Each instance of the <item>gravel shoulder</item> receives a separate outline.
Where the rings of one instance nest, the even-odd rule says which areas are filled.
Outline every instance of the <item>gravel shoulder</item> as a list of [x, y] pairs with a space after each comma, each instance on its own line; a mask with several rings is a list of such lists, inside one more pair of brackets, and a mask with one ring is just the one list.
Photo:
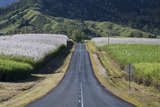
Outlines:
[[105, 77], [103, 78], [107, 77], [107, 74], [105, 68], [104, 68], [99, 60], [97, 55], [96, 54], [92, 54], [92, 55], [94, 59], [95, 63], [97, 66], [96, 65], [97, 70], [101, 76]]

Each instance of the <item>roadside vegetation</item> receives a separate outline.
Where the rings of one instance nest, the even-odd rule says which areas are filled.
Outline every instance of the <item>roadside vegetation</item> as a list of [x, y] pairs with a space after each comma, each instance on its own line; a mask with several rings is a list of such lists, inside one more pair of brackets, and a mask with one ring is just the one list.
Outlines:
[[[94, 69], [95, 74], [98, 79], [104, 87], [116, 95], [125, 100], [134, 104], [139, 107], [158, 107], [160, 103], [160, 97], [158, 85], [159, 73], [157, 68], [159, 68], [159, 57], [156, 57], [158, 53], [153, 53], [158, 51], [154, 51], [154, 49], [157, 50], [159, 47], [159, 45], [148, 45], [148, 47], [145, 45], [133, 45], [135, 44], [129, 45], [123, 45], [125, 44], [118, 45], [118, 44], [107, 46], [101, 47], [97, 47], [93, 42], [89, 42], [88, 44], [87, 42], [87, 47], [90, 53], [93, 67]], [[131, 88], [129, 91], [127, 76], [128, 78], [128, 74], [125, 70], [124, 72], [124, 66], [129, 63], [128, 62], [132, 63], [136, 68], [136, 70], [133, 74], [133, 78], [131, 82]], [[100, 70], [97, 66], [96, 59], [97, 57], [101, 64], [105, 69], [107, 71], [103, 73], [101, 73], [101, 68]], [[145, 56], [149, 56], [150, 54], [150, 57], [143, 57]], [[128, 59], [129, 60], [125, 60], [123, 59]], [[151, 80], [155, 80], [155, 82], [153, 81]], [[136, 53], [137, 50], [137, 55]], [[142, 54], [142, 59], [141, 57]], [[137, 59], [138, 61], [135, 60]]]
[[[47, 61], [44, 65], [37, 70], [37, 73], [32, 73], [30, 77], [24, 80], [15, 81], [9, 82], [0, 82], [0, 107], [24, 107], [31, 102], [32, 102], [47, 94], [50, 91], [57, 86], [64, 76], [65, 72], [66, 72], [69, 65], [72, 54], [72, 52], [74, 49], [74, 47], [70, 46], [71, 47], [67, 47], [63, 48], [63, 52], [61, 49], [61, 54], [60, 55], [58, 54], [60, 51], [59, 51], [54, 54], [54, 58], [52, 57], [50, 57], [51, 59]], [[24, 100], [21, 100], [22, 99]]]
[[35, 61], [31, 58], [22, 56], [18, 56], [8, 55], [1, 54], [0, 57], [1, 60], [11, 60], [17, 62], [27, 63], [31, 65], [34, 65], [35, 63]]
[[107, 45], [97, 48], [101, 51], [105, 51], [115, 59], [118, 64], [120, 64], [121, 68], [124, 69], [124, 67], [128, 64], [132, 64], [136, 67], [136, 71], [133, 74], [133, 78], [137, 83], [142, 84], [149, 86], [154, 86], [160, 89], [160, 59], [159, 55], [160, 49], [160, 45], [151, 45], [133, 44], [115, 44], [111, 45]]
[[31, 34], [33, 35], [22, 35], [14, 36], [10, 37], [10, 36], [1, 37], [0, 40], [0, 45], [1, 43], [0, 50], [1, 48], [0, 53], [0, 80], [3, 81], [15, 81], [25, 79], [31, 75], [31, 73], [39, 73], [39, 71], [43, 65], [44, 66], [48, 62], [59, 55], [61, 55], [65, 53], [65, 51], [67, 48], [66, 43], [67, 45], [67, 38], [66, 36], [56, 35], [58, 36], [52, 35], [35, 35]]
[[[35, 59], [29, 58], [27, 60], [27, 57], [15, 57], [15, 59], [10, 56], [7, 57], [7, 56], [2, 56], [1, 54], [2, 60], [0, 57], [0, 80], [5, 81], [15, 81], [25, 79], [31, 75], [31, 73], [40, 73], [39, 70], [51, 60], [58, 56], [59, 55], [65, 54], [64, 53], [67, 47], [64, 45], [62, 45], [55, 50], [54, 51], [47, 54], [42, 58], [40, 60], [36, 61], [33, 60]], [[25, 61], [24, 59], [26, 59], [26, 63]], [[6, 57], [6, 59], [4, 58]], [[10, 57], [12, 58], [9, 58]]]
[[32, 66], [29, 64], [21, 62], [18, 62], [10, 60], [0, 60], [0, 80], [4, 80], [5, 81], [10, 80], [10, 81], [19, 79], [23, 79], [30, 75], [31, 71], [33, 70], [33, 66]]
[[[0, 48], [4, 48], [8, 47], [7, 50], [0, 50], [1, 55], [0, 56], [0, 107], [23, 107], [27, 105], [29, 103], [45, 95], [50, 91], [57, 86], [57, 84], [61, 81], [64, 76], [65, 72], [66, 72], [69, 64], [73, 49], [73, 44], [71, 40], [69, 44], [67, 41], [68, 37], [59, 35], [58, 36], [50, 35], [52, 36], [41, 34], [40, 36], [38, 35], [31, 35], [31, 34], [26, 36], [22, 35], [15, 38], [15, 36], [9, 37], [1, 37], [0, 40], [4, 43], [3, 46], [5, 47], [0, 47]], [[37, 43], [39, 47], [34, 47], [26, 48], [26, 46], [32, 46], [31, 43], [35, 45]], [[12, 50], [11, 50], [13, 46], [15, 47], [17, 51], [16, 52]], [[36, 55], [37, 49], [38, 51], [40, 56], [37, 57], [37, 53]], [[25, 52], [31, 49], [30, 53], [25, 53]], [[46, 45], [46, 47], [42, 48], [43, 45]], [[29, 56], [24, 56], [24, 53], [28, 55]], [[12, 44], [7, 44], [10, 42], [11, 43], [12, 40]], [[36, 50], [35, 54], [31, 54], [35, 52]], [[25, 45], [28, 44], [30, 45]], [[19, 100], [22, 99], [24, 100]]]

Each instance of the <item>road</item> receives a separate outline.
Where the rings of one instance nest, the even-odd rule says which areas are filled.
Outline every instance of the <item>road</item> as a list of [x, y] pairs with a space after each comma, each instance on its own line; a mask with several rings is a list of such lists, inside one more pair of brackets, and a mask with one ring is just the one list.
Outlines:
[[115, 96], [111, 93], [102, 87], [96, 78], [93, 73], [89, 55], [89, 53], [87, 52], [84, 44], [79, 44], [75, 46], [77, 47], [73, 53], [69, 67], [63, 79], [58, 86], [45, 96], [38, 100], [28, 105], [27, 107], [133, 107], [135, 106], [131, 104], [126, 102]]

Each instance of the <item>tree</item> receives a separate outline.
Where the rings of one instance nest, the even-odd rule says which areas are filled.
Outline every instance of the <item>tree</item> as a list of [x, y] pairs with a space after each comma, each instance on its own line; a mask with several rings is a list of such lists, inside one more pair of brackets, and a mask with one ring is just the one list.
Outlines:
[[143, 37], [143, 33], [139, 31], [132, 31], [130, 35], [130, 37]]
[[74, 30], [72, 33], [71, 37], [74, 41], [78, 42], [82, 42], [85, 38], [85, 33], [79, 30]]
[[144, 30], [146, 32], [147, 32], [149, 28], [147, 24], [141, 29]]

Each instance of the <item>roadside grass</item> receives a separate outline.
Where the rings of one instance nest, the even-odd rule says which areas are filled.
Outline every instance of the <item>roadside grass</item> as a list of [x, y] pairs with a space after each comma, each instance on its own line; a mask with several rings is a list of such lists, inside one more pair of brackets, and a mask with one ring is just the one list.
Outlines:
[[106, 51], [117, 60], [120, 65], [124, 66], [130, 63], [134, 64], [135, 63], [151, 63], [160, 62], [159, 51], [160, 53], [160, 45], [153, 45], [137, 44], [113, 44], [109, 45], [110, 46], [106, 45], [101, 47], [98, 47], [99, 50]]
[[136, 68], [136, 72], [133, 72], [133, 74], [134, 78], [133, 76], [134, 81], [135, 81], [140, 84], [143, 84], [148, 86], [151, 85], [155, 87], [160, 90], [160, 63], [136, 63], [138, 64], [134, 64]]
[[[108, 52], [108, 51], [101, 51], [97, 48], [93, 42], [88, 42], [87, 44], [87, 48], [89, 51], [91, 60], [95, 75], [102, 85], [108, 90], [117, 96], [123, 99], [124, 100], [136, 105], [136, 106], [141, 107], [159, 107], [160, 103], [160, 97], [159, 90], [156, 90], [158, 89], [151, 86], [147, 86], [139, 84], [137, 84], [137, 82], [132, 81], [131, 84], [131, 89], [129, 92], [128, 82], [126, 79], [127, 73], [124, 71], [122, 69], [120, 65]], [[96, 55], [101, 64], [105, 69], [106, 71], [106, 75], [100, 73], [100, 69], [98, 69], [96, 64], [95, 63], [95, 55]]]
[[115, 44], [111, 45], [106, 45], [102, 47], [98, 47], [99, 50], [101, 51], [105, 51], [109, 53], [109, 55], [111, 55], [113, 59], [115, 59], [118, 64], [120, 64], [120, 65], [123, 70], [125, 66], [130, 63], [131, 64], [132, 64], [136, 67], [136, 71], [133, 74], [133, 79], [138, 83], [143, 83], [143, 84], [148, 86], [151, 85], [157, 87], [159, 90], [160, 88], [160, 59], [159, 55], [160, 51], [160, 45], [151, 45], [133, 44]]
[[[48, 62], [48, 64], [44, 65], [44, 66], [40, 71], [39, 70], [40, 74], [33, 74], [31, 75], [35, 77], [40, 79], [33, 80], [34, 84], [31, 88], [27, 88], [27, 89], [20, 92], [13, 97], [5, 101], [0, 103], [0, 107], [24, 107], [28, 104], [36, 100], [50, 92], [53, 88], [55, 88], [60, 81], [61, 81], [64, 76], [65, 72], [66, 72], [69, 65], [72, 54], [72, 51], [74, 51], [74, 46], [72, 49], [68, 48], [65, 49], [65, 51], [67, 51], [66, 55], [60, 56], [58, 56]], [[16, 91], [14, 90], [12, 90], [13, 84], [20, 84], [18, 83], [8, 83], [11, 84], [10, 88], [8, 88], [14, 92]], [[53, 73], [45, 74], [40, 73], [42, 72], [48, 72], [48, 67], [52, 72]], [[23, 81], [22, 80], [22, 84], [28, 84], [28, 82], [26, 81], [33, 81], [29, 79], [30, 80]], [[5, 83], [2, 87], [6, 85]], [[59, 62], [63, 62], [64, 63], [59, 63]], [[0, 85], [1, 87], [1, 82]], [[55, 68], [56, 66], [56, 70]], [[59, 65], [60, 64], [62, 65]], [[6, 93], [7, 95], [7, 92]]]

